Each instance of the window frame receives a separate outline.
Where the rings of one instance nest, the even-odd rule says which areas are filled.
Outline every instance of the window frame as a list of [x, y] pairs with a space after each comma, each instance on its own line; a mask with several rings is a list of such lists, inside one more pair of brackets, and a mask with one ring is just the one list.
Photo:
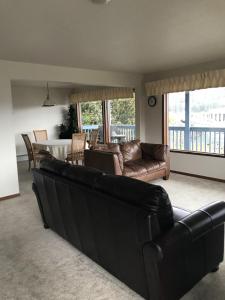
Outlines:
[[[111, 98], [106, 100], [97, 100], [102, 102], [102, 111], [103, 129], [103, 143], [109, 143], [111, 142], [110, 135], [110, 130], [109, 113], [110, 109], [109, 108]], [[83, 102], [77, 102], [77, 113], [78, 127], [81, 132], [82, 130], [82, 122], [81, 103]], [[136, 128], [136, 99], [135, 94], [134, 94], [135, 108], [135, 130]], [[113, 98], [112, 100], [114, 100]]]
[[[169, 114], [168, 107], [168, 98], [167, 94], [163, 94], [162, 97], [162, 143], [165, 144], [169, 145], [169, 129], [168, 118]], [[185, 154], [192, 155], [206, 156], [218, 158], [225, 158], [225, 147], [224, 149], [224, 154], [219, 154], [213, 153], [203, 152], [188, 150], [184, 150], [170, 149], [170, 152], [173, 153]]]

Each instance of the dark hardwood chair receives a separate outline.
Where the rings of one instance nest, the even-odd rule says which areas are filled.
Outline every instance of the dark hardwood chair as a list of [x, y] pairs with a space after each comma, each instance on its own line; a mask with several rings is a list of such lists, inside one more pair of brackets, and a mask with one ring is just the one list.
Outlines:
[[30, 172], [31, 168], [31, 163], [33, 162], [34, 167], [36, 168], [37, 164], [38, 161], [39, 163], [41, 159], [47, 158], [54, 159], [54, 157], [47, 151], [43, 150], [39, 150], [39, 151], [34, 149], [29, 137], [28, 134], [21, 134], [25, 144], [28, 156], [29, 165], [28, 169]]

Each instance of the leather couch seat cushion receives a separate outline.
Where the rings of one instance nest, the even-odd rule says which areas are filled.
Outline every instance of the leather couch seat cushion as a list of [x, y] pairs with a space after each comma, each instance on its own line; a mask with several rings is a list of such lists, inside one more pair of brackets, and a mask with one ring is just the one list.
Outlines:
[[124, 164], [123, 174], [129, 177], [133, 177], [140, 176], [144, 175], [148, 173], [152, 173], [152, 171], [157, 170], [164, 168], [166, 168], [166, 162], [161, 161], [147, 160], [139, 159], [141, 160], [129, 161], [125, 163]]
[[95, 186], [96, 181], [98, 177], [103, 175], [104, 173], [94, 168], [87, 167], [76, 165], [70, 165], [70, 167], [65, 169], [62, 174], [64, 176], [69, 179], [82, 184], [88, 186], [92, 188]]
[[62, 175], [63, 171], [69, 167], [70, 167], [70, 164], [59, 160], [42, 159], [40, 163], [40, 169], [41, 169], [52, 172], [53, 173], [57, 175]]
[[123, 176], [107, 175], [97, 177], [95, 188], [99, 190], [113, 196], [118, 198], [125, 202], [140, 206], [147, 210], [151, 214], [155, 214], [157, 215], [160, 227], [162, 230], [167, 229], [173, 225], [173, 213], [171, 204], [168, 195], [164, 189], [160, 186], [150, 184], [146, 184], [145, 182], [127, 177]]
[[137, 160], [135, 161], [129, 161], [125, 163], [124, 164], [123, 175], [130, 177], [134, 177], [141, 176], [147, 174], [147, 170], [145, 165], [144, 165], [142, 160]]
[[133, 160], [138, 160], [142, 158], [142, 152], [140, 144], [140, 140], [132, 140], [134, 141], [127, 142], [120, 145], [120, 150], [122, 154], [123, 158], [124, 163], [125, 162]]

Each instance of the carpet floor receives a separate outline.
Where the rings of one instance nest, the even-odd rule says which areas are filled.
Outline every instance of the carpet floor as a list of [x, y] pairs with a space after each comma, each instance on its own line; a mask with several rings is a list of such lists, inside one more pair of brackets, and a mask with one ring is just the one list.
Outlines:
[[[31, 189], [31, 174], [26, 170], [27, 166], [24, 162], [18, 164], [21, 196], [16, 198], [0, 202], [0, 300], [8, 299], [13, 300], [89, 300], [138, 300], [143, 299], [118, 280], [85, 256], [52, 231], [43, 229], [41, 220], [35, 197]], [[169, 181], [157, 180], [153, 182], [161, 185], [168, 191], [172, 204], [193, 210], [217, 200], [225, 200], [225, 184], [173, 174]], [[181, 299], [183, 300], [225, 300], [225, 263], [221, 263], [219, 271], [208, 275]]]

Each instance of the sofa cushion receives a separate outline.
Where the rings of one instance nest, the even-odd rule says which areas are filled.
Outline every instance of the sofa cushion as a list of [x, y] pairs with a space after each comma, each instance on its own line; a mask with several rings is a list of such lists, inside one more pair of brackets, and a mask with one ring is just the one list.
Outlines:
[[168, 149], [168, 146], [166, 145], [161, 144], [157, 144], [141, 143], [142, 155], [144, 159], [152, 159], [162, 161], [166, 161]]
[[127, 142], [120, 145], [120, 150], [123, 156], [123, 161], [125, 162], [133, 160], [137, 160], [142, 158], [142, 152], [140, 144], [140, 140], [132, 140], [134, 141]]
[[143, 164], [144, 164], [148, 172], [152, 172], [152, 171], [161, 169], [166, 168], [166, 163], [165, 161], [151, 160], [143, 160]]
[[164, 189], [160, 186], [149, 184], [138, 180], [123, 176], [105, 175], [97, 178], [96, 183], [96, 189], [106, 193], [128, 203], [141, 207], [147, 210], [151, 214], [155, 214], [157, 215], [160, 227], [163, 230], [173, 225], [173, 213], [171, 204], [168, 195]]
[[138, 160], [134, 161], [129, 161], [125, 163], [124, 164], [123, 175], [125, 176], [132, 177], [136, 177], [145, 175], [147, 172], [147, 170], [145, 166], [142, 162], [142, 160]]
[[80, 183], [88, 186], [92, 188], [95, 186], [96, 179], [104, 174], [103, 172], [99, 170], [94, 168], [81, 166], [77, 165], [71, 165], [63, 171], [62, 174], [63, 176], [69, 179]]
[[71, 165], [68, 163], [66, 163], [60, 160], [54, 159], [55, 160], [49, 159], [42, 159], [40, 163], [40, 169], [52, 172], [53, 173], [58, 175], [62, 175], [62, 173], [65, 169], [69, 167]]
[[137, 177], [145, 175], [147, 173], [151, 173], [155, 171], [166, 167], [166, 163], [162, 161], [146, 160], [144, 160], [140, 159], [142, 160], [129, 161], [125, 163], [124, 164], [123, 175], [130, 177]]

